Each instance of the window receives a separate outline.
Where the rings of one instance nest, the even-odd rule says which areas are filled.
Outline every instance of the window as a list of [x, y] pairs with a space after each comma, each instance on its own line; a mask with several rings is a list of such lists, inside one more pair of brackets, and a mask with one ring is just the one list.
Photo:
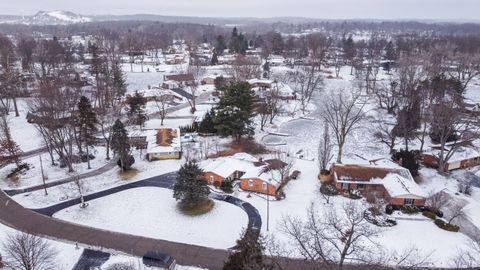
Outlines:
[[342, 183], [342, 189], [349, 189], [349, 184], [347, 183]]
[[364, 189], [365, 188], [365, 184], [357, 184], [357, 188], [360, 189]]
[[214, 176], [210, 176], [210, 183], [213, 184], [214, 182]]
[[267, 183], [263, 182], [262, 185], [263, 190], [266, 191], [267, 191], [268, 185]]
[[405, 198], [404, 200], [404, 204], [407, 205], [414, 205], [414, 199]]
[[248, 185], [249, 187], [253, 187], [253, 183], [254, 184], [252, 179], [249, 179], [248, 181]]

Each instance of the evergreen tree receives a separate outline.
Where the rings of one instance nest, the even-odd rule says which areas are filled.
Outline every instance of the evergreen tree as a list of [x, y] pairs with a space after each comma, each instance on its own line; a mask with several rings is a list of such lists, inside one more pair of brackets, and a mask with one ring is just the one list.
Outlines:
[[78, 124], [80, 132], [80, 141], [85, 144], [86, 152], [86, 157], [88, 165], [88, 169], [91, 169], [90, 163], [90, 159], [89, 148], [95, 144], [95, 134], [98, 130], [97, 127], [98, 121], [95, 113], [90, 102], [87, 97], [83, 96], [79, 100], [78, 109], [79, 112], [78, 117]]
[[226, 80], [223, 76], [219, 76], [214, 79], [214, 85], [216, 90], [220, 91], [224, 91], [228, 84]]
[[218, 63], [218, 58], [216, 50], [214, 50], [211, 61], [211, 65], [217, 65]]
[[204, 172], [198, 165], [198, 164], [192, 161], [189, 161], [180, 168], [177, 175], [176, 182], [174, 186], [174, 192], [173, 197], [182, 204], [190, 208], [193, 208], [203, 201], [207, 200], [210, 193], [210, 189], [208, 188], [207, 183], [203, 180], [203, 176]]
[[119, 63], [115, 61], [113, 64], [112, 69], [112, 81], [115, 98], [118, 102], [124, 96], [127, 90], [127, 84], [125, 79], [125, 75]]
[[243, 82], [236, 82], [238, 83], [231, 84], [226, 88], [217, 107], [214, 119], [215, 128], [221, 136], [233, 136], [237, 141], [244, 135], [251, 135], [255, 132], [252, 126], [252, 119], [254, 115], [253, 110], [253, 104], [255, 99], [255, 95], [251, 88], [250, 84]]
[[387, 60], [393, 61], [397, 60], [397, 56], [395, 47], [392, 41], [389, 41], [386, 46], [385, 49], [385, 56]]
[[224, 35], [218, 35], [216, 40], [215, 53], [216, 51], [219, 55], [223, 55], [224, 51], [227, 47], [225, 40], [223, 36]]
[[214, 120], [215, 116], [215, 111], [213, 108], [212, 110], [206, 113], [203, 119], [200, 123], [198, 129], [199, 132], [201, 133], [212, 134], [217, 132], [215, 128]]
[[111, 148], [115, 155], [119, 158], [117, 163], [122, 170], [123, 171], [129, 170], [131, 166], [134, 162], [135, 161], [132, 155], [130, 155], [131, 148], [129, 140], [128, 134], [123, 123], [118, 119], [117, 119], [112, 129]]
[[346, 40], [344, 37], [343, 42], [343, 50], [345, 59], [348, 61], [351, 67], [351, 76], [353, 73], [353, 62], [355, 58], [356, 54], [355, 42], [354, 41], [351, 34], [349, 36]]
[[136, 91], [135, 92], [134, 96], [127, 98], [127, 103], [129, 107], [129, 109], [128, 113], [130, 117], [134, 117], [135, 123], [136, 124], [140, 126], [142, 126], [146, 120], [147, 116], [144, 109], [146, 105], [147, 101], [145, 97]]
[[13, 140], [6, 115], [2, 115], [0, 118], [0, 166], [1, 166], [14, 162], [19, 169], [21, 165], [21, 158], [22, 151], [17, 143]]
[[399, 162], [400, 166], [401, 166], [409, 170], [413, 177], [420, 175], [418, 174], [419, 166], [417, 154], [417, 151], [411, 150], [413, 151], [409, 151], [402, 149], [399, 151], [394, 152], [392, 156], [392, 160]]
[[264, 270], [273, 269], [272, 265], [267, 265], [263, 260], [263, 253], [265, 249], [263, 241], [259, 234], [258, 230], [255, 230], [251, 228], [247, 228], [244, 232], [242, 238], [239, 240], [237, 240], [237, 245], [235, 248], [236, 251], [230, 254], [230, 255], [226, 262], [224, 263], [223, 270]]

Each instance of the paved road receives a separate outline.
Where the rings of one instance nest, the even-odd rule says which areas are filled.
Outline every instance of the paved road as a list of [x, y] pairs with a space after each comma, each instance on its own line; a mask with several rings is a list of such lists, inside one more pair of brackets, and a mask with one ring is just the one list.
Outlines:
[[[81, 179], [89, 178], [95, 176], [102, 174], [116, 167], [116, 159], [113, 159], [103, 166], [96, 169], [93, 169], [85, 173], [81, 174], [77, 176], [72, 176], [62, 179], [53, 181], [46, 183], [46, 187], [48, 188], [64, 184], [75, 181], [75, 178], [78, 177]], [[24, 193], [31, 192], [44, 189], [44, 184], [18, 189], [14, 189], [4, 190], [5, 193], [12, 196]]]
[[[0, 222], [15, 229], [32, 234], [74, 243], [79, 243], [92, 248], [102, 248], [108, 250], [113, 250], [140, 257], [148, 250], [156, 249], [169, 254], [175, 258], [179, 264], [204, 267], [210, 269], [221, 269], [228, 254], [227, 250], [216, 249], [137, 236], [121, 233], [112, 232], [80, 225], [50, 217], [53, 213], [70, 206], [80, 203], [78, 199], [63, 202], [53, 206], [33, 211], [25, 208], [9, 197], [4, 192], [0, 192]], [[120, 186], [86, 196], [85, 200], [90, 200], [132, 188], [145, 187], [153, 187], [172, 188], [177, 173], [167, 174]], [[253, 206], [234, 197], [216, 194], [212, 194], [213, 198], [237, 205], [246, 211], [249, 217], [249, 223], [257, 228], [261, 228], [261, 217]]]
[[16, 202], [3, 192], [0, 192], [0, 222], [17, 230], [36, 235], [68, 242], [73, 243], [79, 243], [89, 247], [96, 248], [101, 247], [105, 249], [118, 251], [138, 257], [142, 257], [146, 251], [154, 249], [167, 253], [176, 258], [179, 264], [203, 267], [210, 269], [221, 269], [224, 260], [229, 255], [227, 250], [216, 249], [162, 240], [103, 230], [80, 225], [52, 218], [25, 208]]

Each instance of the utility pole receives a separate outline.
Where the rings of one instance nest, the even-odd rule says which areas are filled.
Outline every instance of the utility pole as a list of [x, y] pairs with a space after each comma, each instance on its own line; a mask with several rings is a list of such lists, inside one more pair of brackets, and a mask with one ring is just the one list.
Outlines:
[[45, 193], [45, 195], [48, 195], [47, 188], [45, 180], [45, 177], [43, 168], [43, 164], [41, 154], [39, 155], [41, 170], [42, 179]]
[[266, 230], [269, 231], [269, 199], [268, 188], [267, 190], [267, 221]]

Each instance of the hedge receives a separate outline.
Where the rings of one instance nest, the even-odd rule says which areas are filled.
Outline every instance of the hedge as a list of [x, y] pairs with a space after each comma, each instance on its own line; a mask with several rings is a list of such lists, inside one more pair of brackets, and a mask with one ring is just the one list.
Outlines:
[[433, 222], [440, 228], [449, 231], [454, 232], [458, 232], [459, 230], [459, 226], [452, 224], [447, 223], [441, 219], [437, 219]]
[[437, 219], [436, 218], [436, 214], [430, 211], [427, 210], [422, 212], [423, 216], [427, 217], [433, 220]]

